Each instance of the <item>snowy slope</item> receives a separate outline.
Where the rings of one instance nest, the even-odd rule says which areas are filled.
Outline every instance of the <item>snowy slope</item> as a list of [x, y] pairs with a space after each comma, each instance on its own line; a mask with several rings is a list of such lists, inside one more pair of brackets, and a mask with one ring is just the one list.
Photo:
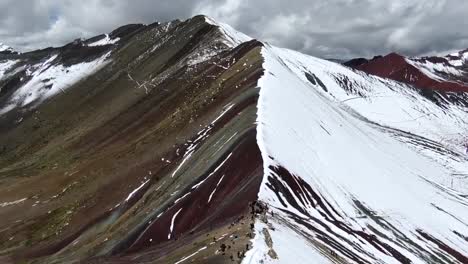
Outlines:
[[10, 47], [2, 43], [0, 43], [0, 52], [9, 51], [10, 51], [10, 52], [14, 50]]
[[[60, 54], [51, 55], [38, 63], [32, 64], [18, 64], [19, 60], [8, 60], [0, 61], [0, 81], [4, 80], [9, 76], [26, 69], [26, 77], [21, 79], [28, 81], [14, 92], [3, 106], [0, 106], [0, 116], [18, 107], [34, 107], [60, 92], [64, 92], [68, 88], [82, 79], [96, 72], [108, 64], [109, 61], [110, 51], [102, 56], [91, 61], [87, 61], [67, 66], [62, 65], [59, 58]], [[219, 39], [211, 40], [206, 43], [202, 43], [195, 48], [193, 53], [188, 56], [184, 62], [187, 66], [194, 66], [210, 59], [224, 51], [231, 49], [244, 42], [251, 40], [250, 37], [235, 30], [227, 24], [219, 23], [208, 17], [203, 17], [207, 24], [217, 26], [222, 35]], [[87, 44], [88, 47], [96, 47], [110, 45], [114, 44], [120, 41], [120, 37], [111, 38], [109, 34], [105, 34], [103, 38], [97, 41]], [[0, 51], [11, 50], [9, 47], [0, 43]], [[225, 46], [219, 49], [212, 41], [221, 42]], [[171, 22], [166, 25], [166, 30], [170, 28]]]
[[[441, 263], [466, 263], [468, 254], [468, 207], [467, 188], [468, 162], [462, 148], [454, 144], [466, 130], [467, 111], [460, 106], [451, 105], [448, 109], [442, 109], [406, 86], [355, 72], [337, 64], [282, 49], [268, 47], [263, 50], [265, 74], [260, 81], [260, 97], [258, 105], [258, 130], [257, 139], [264, 161], [264, 178], [258, 198], [270, 208], [265, 221], [257, 220], [256, 237], [253, 241], [253, 249], [248, 253], [243, 263], [258, 263], [261, 259], [267, 263], [328, 263], [333, 260], [344, 263], [425, 263], [437, 261]], [[273, 247], [264, 238], [264, 227], [271, 233]], [[271, 248], [276, 252], [277, 258], [268, 253]]]
[[464, 51], [455, 52], [444, 57], [448, 60], [448, 63], [456, 67], [460, 67], [466, 64], [468, 64], [468, 50], [464, 50]]
[[[236, 30], [230, 26], [226, 24], [218, 22], [211, 18], [203, 15], [204, 22], [208, 24], [216, 27], [221, 34], [221, 36], [213, 40], [209, 40], [208, 42], [198, 46], [195, 50], [192, 55], [188, 57], [186, 64], [191, 67], [196, 65], [207, 61], [227, 50], [230, 50], [245, 42], [252, 40], [252, 38]], [[222, 43], [222, 47], [215, 45], [219, 42]]]
[[[335, 63], [319, 59], [286, 49], [272, 48], [279, 60], [305, 84], [313, 87], [320, 88], [321, 94], [360, 118], [392, 130], [398, 131], [399, 135], [407, 133], [412, 134], [433, 142], [440, 142], [446, 150], [455, 154], [462, 155], [465, 151], [464, 144], [468, 143], [466, 136], [468, 132], [468, 110], [465, 106], [448, 103], [443, 106], [439, 106], [421, 95], [416, 89], [399, 83], [350, 70]], [[308, 80], [305, 73], [313, 74], [326, 88], [327, 92], [318, 84], [314, 85]], [[446, 155], [428, 154], [433, 158], [439, 158]], [[458, 166], [458, 163], [447, 161], [446, 165]], [[398, 136], [403, 140], [404, 136]], [[463, 165], [460, 169], [466, 169]]]
[[4, 78], [9, 75], [9, 73], [13, 67], [18, 61], [19, 60], [3, 60], [5, 61], [0, 61], [0, 81]]
[[450, 81], [446, 76], [451, 76], [460, 77], [468, 73], [460, 68], [464, 63], [463, 57], [459, 58], [461, 59], [449, 60], [442, 62], [432, 62], [428, 60], [420, 60], [407, 58], [405, 59], [407, 63], [415, 67], [429, 77], [437, 81]]
[[231, 47], [235, 47], [241, 44], [242, 43], [252, 40], [253, 39], [249, 36], [232, 28], [231, 26], [224, 23], [218, 22], [209, 17], [205, 17], [205, 21], [210, 24], [219, 27], [219, 28], [225, 36], [225, 44]]
[[[33, 65], [27, 65], [19, 66], [15, 71], [26, 70], [26, 76], [29, 80], [12, 94], [3, 108], [0, 108], [0, 115], [7, 113], [17, 107], [36, 106], [47, 99], [61, 92], [65, 92], [65, 90], [77, 82], [95, 72], [105, 66], [109, 61], [110, 51], [108, 53], [90, 62], [83, 62], [72, 65], [65, 66], [56, 61], [58, 55], [53, 55], [41, 62]], [[0, 63], [0, 81], [8, 76], [5, 72], [12, 70], [17, 61], [4, 61]]]

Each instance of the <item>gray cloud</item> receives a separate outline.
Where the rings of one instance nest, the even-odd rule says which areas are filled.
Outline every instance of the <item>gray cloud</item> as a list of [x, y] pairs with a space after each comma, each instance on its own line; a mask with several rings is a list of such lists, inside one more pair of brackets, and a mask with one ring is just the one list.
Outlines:
[[325, 1], [313, 0], [182, 0], [137, 0], [133, 1], [117, 0], [22, 0], [0, 0], [0, 42], [24, 50], [63, 44], [79, 37], [88, 37], [109, 31], [121, 25], [135, 22], [148, 23], [156, 21], [166, 21], [178, 18], [184, 19], [196, 14], [205, 14], [226, 23], [252, 36], [279, 46], [291, 48], [321, 57], [348, 58], [360, 56], [366, 57], [396, 51], [407, 55], [442, 54], [452, 50], [468, 49], [468, 21], [464, 14], [468, 8], [468, 1], [462, 0], [329, 0]]

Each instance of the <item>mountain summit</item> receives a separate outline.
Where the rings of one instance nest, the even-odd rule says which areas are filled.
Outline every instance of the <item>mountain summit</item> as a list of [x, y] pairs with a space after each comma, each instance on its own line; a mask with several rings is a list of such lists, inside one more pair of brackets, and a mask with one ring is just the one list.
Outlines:
[[[468, 157], [466, 153], [468, 124], [468, 96], [457, 79], [451, 87], [424, 89], [415, 85], [375, 76], [343, 65], [263, 43], [203, 15], [186, 20], [146, 25], [133, 24], [87, 40], [76, 40], [64, 46], [25, 53], [0, 53], [0, 261], [46, 263], [419, 263], [468, 263]], [[358, 69], [382, 60], [391, 60], [376, 73], [392, 74], [390, 68], [411, 65], [421, 71], [426, 62], [399, 57], [395, 54], [358, 65]], [[435, 74], [448, 80], [456, 73], [451, 71], [443, 75], [439, 70]], [[459, 64], [453, 55], [451, 61], [461, 71]]]

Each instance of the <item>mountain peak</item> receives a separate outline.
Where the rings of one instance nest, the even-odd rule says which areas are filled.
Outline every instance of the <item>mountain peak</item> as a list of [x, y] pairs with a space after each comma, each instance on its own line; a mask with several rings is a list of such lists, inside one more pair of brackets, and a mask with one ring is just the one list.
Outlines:
[[346, 65], [379, 77], [388, 78], [413, 85], [421, 88], [445, 91], [452, 91], [456, 92], [463, 91], [468, 91], [468, 72], [466, 69], [468, 58], [468, 53], [463, 51], [443, 57], [432, 56], [422, 57], [405, 57], [397, 53], [391, 53], [383, 57], [366, 61], [360, 60], [358, 64], [354, 61], [347, 62]]
[[232, 47], [236, 46], [242, 43], [252, 40], [252, 38], [241, 32], [236, 30], [232, 27], [230, 25], [218, 22], [217, 22], [213, 19], [207, 16], [200, 16], [209, 24], [213, 25], [219, 28], [221, 31], [225, 36], [228, 42], [226, 43], [228, 44]]
[[0, 55], [1, 53], [6, 54], [11, 54], [16, 53], [13, 48], [10, 47], [2, 43], [0, 43]]

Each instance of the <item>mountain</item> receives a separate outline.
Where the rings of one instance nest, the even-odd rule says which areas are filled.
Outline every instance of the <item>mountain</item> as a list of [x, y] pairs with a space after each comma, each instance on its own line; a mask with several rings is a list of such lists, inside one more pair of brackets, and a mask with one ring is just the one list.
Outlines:
[[10, 47], [2, 43], [0, 43], [0, 54], [7, 54], [18, 53], [16, 52]]
[[371, 75], [340, 64], [265, 44], [204, 16], [197, 16], [185, 21], [126, 26], [88, 40], [76, 40], [67, 45], [20, 54], [0, 54], [0, 260], [16, 263], [410, 263], [468, 263], [468, 157], [466, 153], [468, 118], [468, 97], [466, 92], [429, 92], [417, 86]]
[[406, 83], [422, 88], [445, 92], [468, 92], [468, 49], [442, 57], [436, 57], [408, 58], [396, 53], [392, 53], [385, 56], [381, 56], [368, 60], [361, 58], [352, 60], [345, 63], [345, 65], [377, 76], [394, 80]]

